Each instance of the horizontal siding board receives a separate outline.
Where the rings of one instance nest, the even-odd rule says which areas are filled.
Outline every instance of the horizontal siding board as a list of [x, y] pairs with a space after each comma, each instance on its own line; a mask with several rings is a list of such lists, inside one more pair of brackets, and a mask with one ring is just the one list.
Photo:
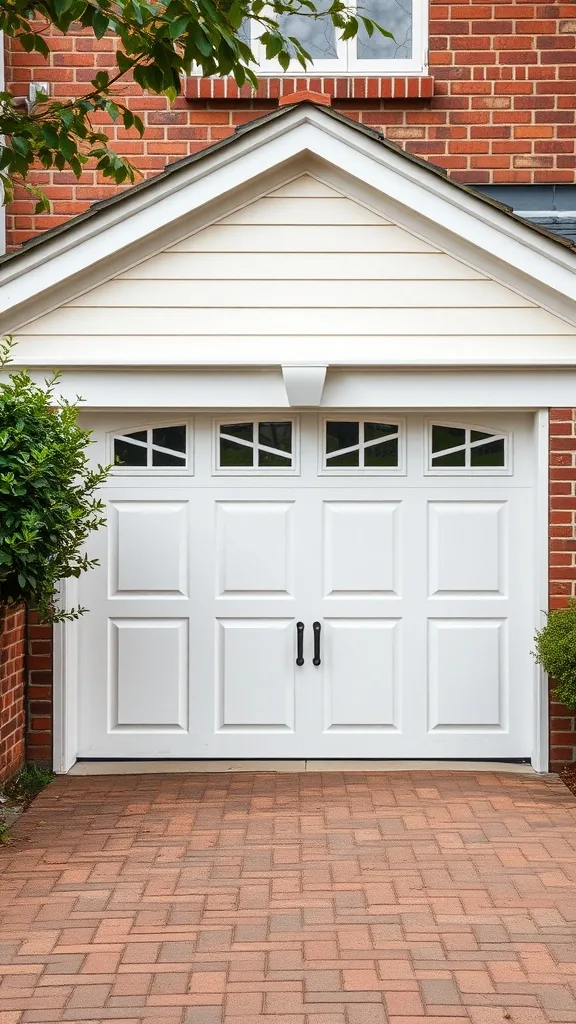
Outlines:
[[389, 221], [357, 203], [345, 198], [264, 198], [233, 213], [219, 221], [219, 225], [275, 225], [282, 227], [289, 225], [388, 225]]
[[229, 225], [216, 224], [204, 229], [171, 247], [169, 252], [236, 252], [240, 253], [261, 252], [338, 252], [344, 254], [352, 252], [436, 252], [435, 248], [405, 230], [392, 225], [282, 225]]
[[219, 280], [199, 281], [174, 280], [150, 281], [115, 280], [88, 292], [69, 303], [70, 307], [100, 306], [109, 307], [187, 307], [243, 307], [247, 308], [302, 307], [398, 308], [461, 307], [529, 307], [534, 305], [511, 290], [491, 281], [358, 281], [227, 281], [225, 285]]
[[326, 335], [338, 334], [383, 336], [390, 335], [466, 335], [471, 333], [489, 335], [530, 335], [565, 334], [576, 335], [576, 328], [539, 308], [400, 309], [348, 308], [304, 309], [278, 308], [274, 310], [247, 308], [193, 309], [171, 308], [169, 314], [162, 308], [136, 308], [68, 307], [53, 312], [21, 329], [20, 335], [96, 334], [155, 335], [258, 335], [271, 337], [289, 334]]
[[257, 279], [266, 280], [303, 279], [332, 280], [485, 280], [485, 276], [478, 271], [445, 254], [435, 252], [425, 253], [298, 253], [276, 251], [272, 253], [251, 253], [249, 260], [241, 259], [234, 253], [163, 252], [126, 271], [118, 280], [205, 280]]

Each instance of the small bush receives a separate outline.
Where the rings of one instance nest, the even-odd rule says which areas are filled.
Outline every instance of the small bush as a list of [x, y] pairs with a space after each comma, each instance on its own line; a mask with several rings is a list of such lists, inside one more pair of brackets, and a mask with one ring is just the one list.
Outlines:
[[57, 397], [58, 376], [54, 375], [42, 385], [35, 382], [25, 369], [6, 374], [13, 346], [9, 337], [0, 342], [0, 449], [0, 606], [27, 603], [37, 609], [41, 620], [52, 621], [74, 618], [83, 612], [82, 608], [64, 609], [58, 605], [58, 583], [68, 578], [79, 576], [97, 563], [85, 553], [84, 546], [90, 534], [104, 524], [103, 505], [96, 492], [108, 475], [108, 467], [90, 467], [87, 451], [91, 443], [90, 432], [78, 426], [78, 405]]
[[26, 806], [56, 777], [50, 769], [35, 764], [26, 764], [4, 787], [5, 796], [12, 802]]
[[546, 625], [536, 634], [535, 641], [536, 647], [535, 656], [537, 663], [542, 665], [546, 673], [556, 681], [557, 685], [553, 695], [555, 699], [570, 708], [576, 708], [576, 600], [570, 600], [566, 607], [551, 611], [548, 615]]

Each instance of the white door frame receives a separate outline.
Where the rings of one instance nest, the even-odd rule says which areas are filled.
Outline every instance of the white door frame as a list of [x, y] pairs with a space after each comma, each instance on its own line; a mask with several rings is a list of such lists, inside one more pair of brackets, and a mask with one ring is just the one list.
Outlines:
[[[54, 633], [53, 692], [53, 753], [54, 771], [66, 774], [76, 761], [78, 746], [78, 695], [79, 673], [78, 630], [73, 621], [55, 625]], [[549, 411], [542, 408], [534, 413], [534, 446], [536, 467], [534, 483], [535, 503], [535, 522], [534, 553], [536, 561], [536, 583], [534, 601], [534, 630], [540, 628], [548, 610], [549, 522], [548, 508], [549, 494]], [[535, 771], [546, 773], [549, 769], [549, 745], [548, 732], [549, 724], [548, 679], [539, 666], [534, 665], [533, 678], [534, 736], [532, 764]], [[73, 579], [62, 584], [60, 591], [62, 603], [69, 606], [77, 604], [78, 583]]]

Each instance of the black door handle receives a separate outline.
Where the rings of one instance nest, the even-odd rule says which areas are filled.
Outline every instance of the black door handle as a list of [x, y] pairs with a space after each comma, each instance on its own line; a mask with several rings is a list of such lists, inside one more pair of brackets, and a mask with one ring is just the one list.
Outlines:
[[300, 666], [304, 665], [303, 649], [304, 627], [304, 622], [297, 622], [296, 626], [297, 634], [297, 650], [296, 665]]
[[314, 643], [314, 648], [313, 665], [318, 666], [321, 664], [320, 647], [321, 623], [317, 621], [313, 623]]

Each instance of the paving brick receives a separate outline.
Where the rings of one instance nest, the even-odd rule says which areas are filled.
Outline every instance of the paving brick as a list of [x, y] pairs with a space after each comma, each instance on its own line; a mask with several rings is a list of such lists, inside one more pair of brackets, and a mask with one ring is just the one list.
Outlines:
[[0, 1024], [40, 1024], [93, 1021], [137, 1024], [267, 1024], [347, 1024], [574, 1024], [576, 1020], [574, 916], [570, 895], [576, 876], [576, 801], [555, 777], [483, 773], [391, 773], [263, 774], [59, 778], [38, 799], [14, 828], [12, 845], [0, 849]]

